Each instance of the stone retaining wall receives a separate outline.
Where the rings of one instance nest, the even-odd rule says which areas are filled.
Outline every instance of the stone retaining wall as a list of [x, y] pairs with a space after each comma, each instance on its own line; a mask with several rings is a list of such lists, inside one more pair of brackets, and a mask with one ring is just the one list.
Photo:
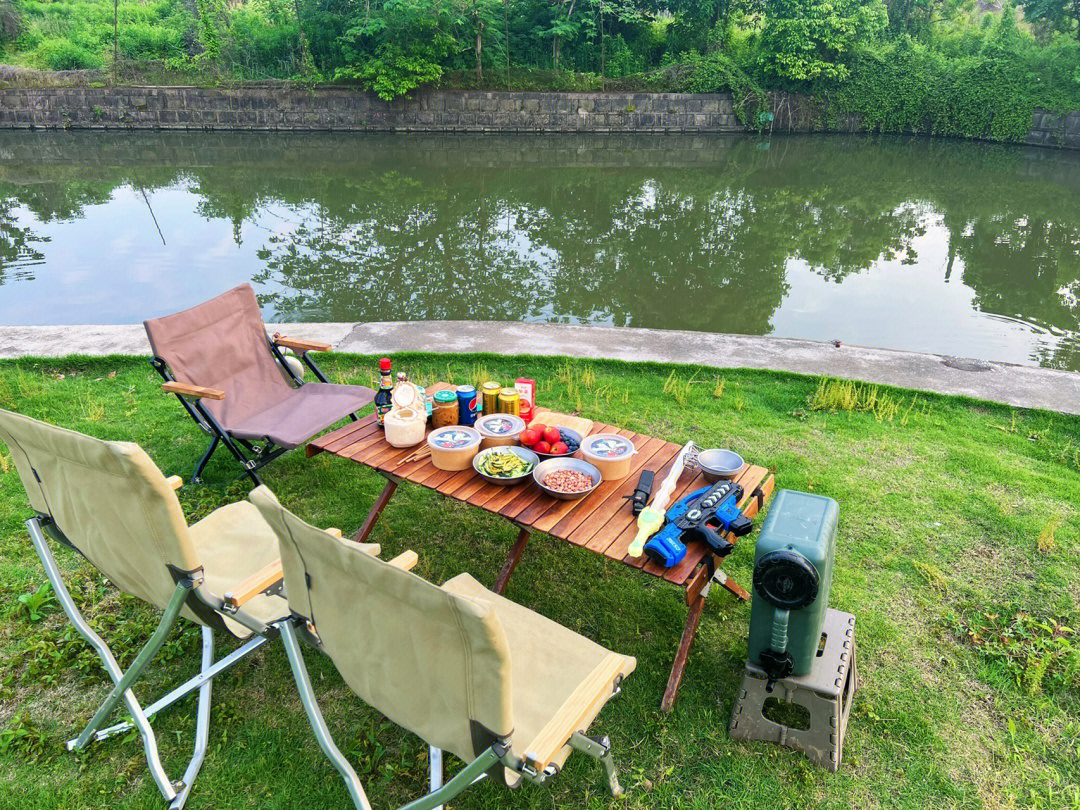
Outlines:
[[[233, 88], [60, 86], [54, 87], [0, 89], [0, 129], [25, 128], [341, 131], [479, 132], [556, 132], [735, 133], [745, 131], [735, 116], [729, 94], [496, 92], [488, 91], [417, 91], [411, 99], [380, 100], [375, 95], [351, 88], [331, 87], [310, 91], [287, 86]], [[1061, 115], [1037, 110], [1026, 142], [1030, 145], [1080, 149], [1080, 111]], [[811, 99], [777, 94], [772, 100], [777, 113], [773, 131], [820, 131], [821, 110]], [[839, 125], [842, 132], [859, 132], [861, 127], [857, 117], [847, 116]]]
[[399, 98], [388, 103], [369, 93], [347, 88], [329, 88], [312, 91], [281, 87], [221, 89], [186, 87], [56, 87], [0, 90], [0, 128], [196, 129], [492, 132], [743, 132], [734, 114], [730, 96], [635, 93], [456, 92], [442, 91], [415, 92], [412, 99]]

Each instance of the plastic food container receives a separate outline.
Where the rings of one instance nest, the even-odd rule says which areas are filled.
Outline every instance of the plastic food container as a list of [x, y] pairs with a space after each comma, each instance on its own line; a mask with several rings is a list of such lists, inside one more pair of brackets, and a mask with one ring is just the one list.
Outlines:
[[511, 414], [497, 413], [483, 415], [477, 419], [475, 427], [482, 437], [480, 447], [482, 449], [495, 446], [504, 446], [517, 444], [520, 434], [525, 430], [525, 422], [519, 417]]
[[629, 474], [633, 458], [637, 451], [633, 443], [627, 438], [614, 434], [600, 433], [583, 438], [580, 448], [583, 457], [599, 470], [604, 480], [616, 480], [624, 478]]
[[432, 430], [428, 435], [427, 443], [431, 450], [431, 459], [434, 466], [441, 470], [458, 471], [468, 469], [479, 449], [481, 438], [479, 432], [471, 427], [454, 425]]

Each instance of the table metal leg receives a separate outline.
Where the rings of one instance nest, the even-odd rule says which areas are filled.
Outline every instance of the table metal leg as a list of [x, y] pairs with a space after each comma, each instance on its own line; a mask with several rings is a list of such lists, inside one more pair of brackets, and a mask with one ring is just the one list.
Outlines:
[[696, 635], [704, 609], [706, 598], [706, 594], [701, 594], [691, 603], [682, 635], [662, 701], [660, 710], [667, 712], [672, 709], [681, 684], [690, 651]]
[[359, 530], [354, 538], [355, 542], [364, 544], [373, 529], [383, 510], [395, 492], [398, 486], [398, 482], [392, 479], [388, 479], [386, 484]]
[[522, 556], [530, 538], [530, 530], [521, 527], [517, 540], [512, 547], [504, 564], [497, 577], [493, 590], [498, 594], [503, 594], [511, 576]]

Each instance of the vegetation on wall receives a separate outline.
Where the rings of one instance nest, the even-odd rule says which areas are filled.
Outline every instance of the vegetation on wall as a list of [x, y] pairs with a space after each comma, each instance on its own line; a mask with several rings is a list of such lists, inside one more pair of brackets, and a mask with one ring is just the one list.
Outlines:
[[1032, 0], [1002, 6], [986, 0], [0, 0], [0, 59], [17, 65], [50, 70], [100, 69], [103, 81], [221, 81], [271, 79], [355, 82], [389, 99], [426, 85], [459, 88], [594, 90], [607, 88], [734, 93], [741, 120], [759, 126], [769, 123], [769, 91], [808, 93], [826, 103], [825, 126], [843, 114], [857, 114], [868, 128], [1014, 140], [1026, 133], [1034, 108], [1080, 109], [1080, 0]]

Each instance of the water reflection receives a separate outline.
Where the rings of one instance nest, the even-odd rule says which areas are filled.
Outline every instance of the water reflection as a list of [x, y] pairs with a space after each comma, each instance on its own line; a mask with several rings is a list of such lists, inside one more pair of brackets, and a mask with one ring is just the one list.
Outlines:
[[1079, 368], [1080, 220], [1080, 155], [964, 142], [834, 136], [757, 138], [700, 136], [514, 137], [41, 133], [0, 133], [0, 323], [129, 322], [179, 309], [243, 279], [254, 281], [267, 316], [278, 320], [385, 320], [439, 318], [578, 322], [808, 337]]

